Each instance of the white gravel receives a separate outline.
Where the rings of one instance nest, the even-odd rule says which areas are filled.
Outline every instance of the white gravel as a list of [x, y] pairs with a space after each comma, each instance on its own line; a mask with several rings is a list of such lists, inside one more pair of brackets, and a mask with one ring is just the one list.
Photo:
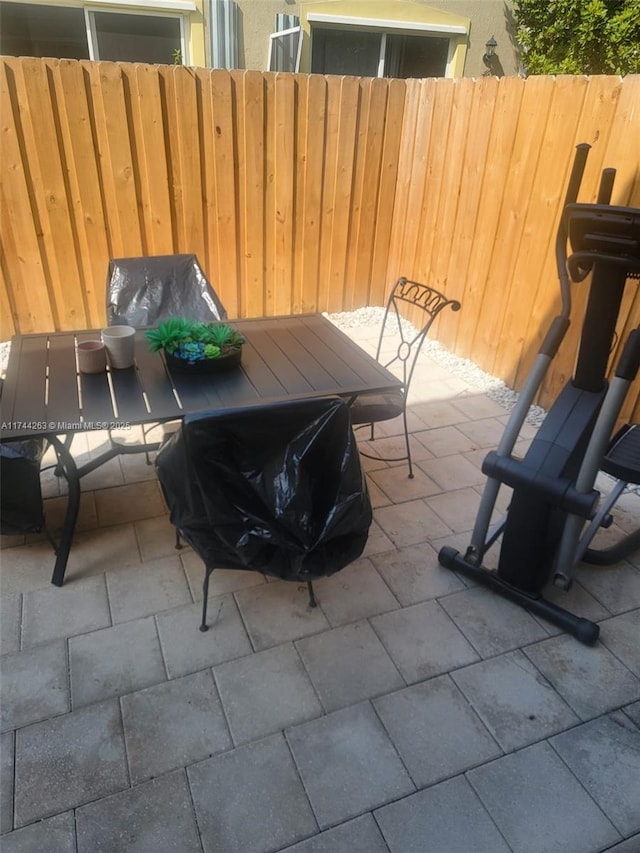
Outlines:
[[[482, 370], [472, 361], [456, 356], [435, 340], [427, 338], [423, 346], [423, 351], [438, 364], [444, 366], [451, 374], [460, 378], [502, 406], [508, 411], [513, 410], [519, 395], [499, 379]], [[345, 329], [361, 326], [375, 326], [380, 327], [384, 316], [384, 307], [366, 307], [354, 311], [333, 313], [325, 315], [340, 328]], [[546, 414], [545, 410], [538, 406], [531, 406], [526, 421], [536, 426], [541, 424]], [[408, 335], [415, 334], [417, 330], [407, 321], [403, 319], [403, 327]]]

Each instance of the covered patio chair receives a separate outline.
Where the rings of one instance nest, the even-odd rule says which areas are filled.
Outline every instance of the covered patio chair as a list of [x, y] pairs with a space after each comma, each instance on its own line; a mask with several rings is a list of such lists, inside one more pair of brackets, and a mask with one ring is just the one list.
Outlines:
[[[137, 328], [152, 326], [171, 317], [179, 316], [203, 322], [213, 322], [227, 320], [227, 313], [217, 294], [202, 270], [194, 253], [112, 259], [109, 264], [107, 283], [107, 316], [109, 325], [126, 324]], [[110, 433], [111, 444], [121, 448], [123, 452], [144, 452], [149, 465], [149, 452], [158, 449], [159, 442], [147, 443], [146, 436], [157, 425], [153, 424], [143, 428], [144, 442], [135, 445], [123, 444], [115, 440]], [[179, 428], [179, 422], [164, 424], [163, 430], [166, 436]]]
[[42, 531], [45, 527], [44, 508], [41, 489], [40, 474], [41, 464], [46, 448], [46, 440], [38, 438], [24, 441], [0, 441], [0, 533], [4, 535], [18, 535]]
[[[18, 535], [42, 531], [45, 527], [44, 509], [40, 477], [41, 464], [47, 445], [46, 439], [40, 438], [31, 440], [13, 441], [0, 441], [0, 535]], [[0, 397], [2, 394], [4, 380], [0, 377]]]
[[161, 450], [156, 460], [157, 472], [173, 524], [204, 562], [203, 606], [200, 630], [206, 631], [207, 598], [210, 575], [217, 568], [251, 570], [282, 579], [307, 583], [311, 606], [315, 606], [312, 580], [333, 574], [361, 555], [365, 545], [372, 516], [371, 504], [346, 403], [338, 398], [322, 398], [203, 413], [186, 417], [182, 427]]
[[152, 326], [172, 316], [183, 316], [190, 320], [209, 322], [225, 320], [228, 314], [201, 268], [194, 253], [113, 259], [109, 263], [107, 283], [107, 316], [109, 325], [124, 324], [139, 327]]
[[[376, 358], [381, 364], [395, 372], [397, 367], [404, 382], [403, 389], [392, 393], [380, 394], [373, 393], [359, 395], [352, 404], [350, 409], [352, 423], [358, 427], [370, 426], [370, 440], [375, 440], [374, 423], [390, 420], [402, 415], [406, 452], [403, 456], [386, 457], [374, 456], [361, 450], [362, 455], [391, 462], [407, 460], [410, 479], [413, 474], [406, 409], [407, 399], [417, 360], [430, 328], [440, 312], [448, 307], [457, 312], [461, 306], [457, 300], [448, 299], [440, 292], [424, 284], [401, 277], [397, 280], [392, 289], [386, 306], [377, 347]], [[418, 331], [407, 332], [407, 324], [403, 322], [402, 308], [414, 308], [424, 318]]]

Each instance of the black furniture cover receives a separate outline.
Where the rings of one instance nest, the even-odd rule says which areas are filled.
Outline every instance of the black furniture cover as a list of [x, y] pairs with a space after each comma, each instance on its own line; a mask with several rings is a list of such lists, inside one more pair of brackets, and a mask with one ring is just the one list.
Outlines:
[[347, 406], [340, 398], [323, 398], [187, 416], [182, 427], [159, 453], [156, 462], [158, 475], [170, 512], [172, 522], [209, 568], [252, 569], [281, 579], [309, 581], [321, 576], [331, 575], [358, 557], [364, 549], [372, 516], [371, 505]]
[[40, 464], [45, 451], [46, 440], [42, 438], [29, 440], [0, 442], [0, 532], [4, 535], [16, 535], [32, 532], [39, 532], [44, 526], [44, 517], [40, 478]]
[[107, 282], [107, 316], [109, 325], [125, 324], [137, 327], [152, 326], [170, 317], [183, 316], [190, 320], [213, 322], [227, 319], [227, 313], [200, 266], [194, 253], [170, 255], [111, 259]]

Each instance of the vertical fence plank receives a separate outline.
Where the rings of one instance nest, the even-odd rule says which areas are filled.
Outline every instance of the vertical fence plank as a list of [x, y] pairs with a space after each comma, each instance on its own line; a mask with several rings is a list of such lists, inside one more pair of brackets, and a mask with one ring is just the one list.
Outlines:
[[[544, 137], [536, 141], [536, 162], [529, 165], [530, 179], [529, 185], [523, 187], [527, 200], [518, 214], [522, 222], [517, 253], [511, 260], [510, 281], [500, 333], [501, 347], [494, 360], [492, 370], [510, 383], [514, 383], [520, 360], [531, 366], [536, 355], [535, 340], [526, 338], [531, 315], [535, 310], [537, 324], [548, 327], [560, 301], [557, 277], [550, 276], [547, 281], [542, 281], [546, 258], [555, 240], [556, 231], [566, 190], [567, 177], [573, 161], [574, 143], [578, 121], [587, 86], [585, 78], [580, 78], [580, 84], [568, 77], [559, 77], [550, 93], [551, 98], [545, 127], [540, 129]], [[534, 152], [528, 152], [530, 158]]]
[[296, 214], [300, 234], [296, 242], [298, 255], [295, 294], [293, 304], [301, 312], [317, 310], [320, 284], [320, 267], [324, 198], [323, 192], [326, 150], [327, 106], [327, 79], [319, 74], [299, 79], [300, 90], [305, 92], [306, 98], [300, 98], [299, 127], [298, 133], [299, 149], [297, 160], [299, 172], [299, 193]]
[[[526, 89], [526, 82], [520, 78], [508, 77], [498, 81], [494, 112], [490, 117], [487, 103], [482, 103], [482, 111], [490, 122], [490, 134], [484, 173], [477, 176], [483, 181], [479, 190], [481, 205], [471, 251], [462, 310], [458, 313], [459, 321], [454, 347], [456, 351], [466, 358], [477, 357], [484, 370], [489, 359], [488, 350], [479, 328], [491, 308], [490, 304], [485, 307], [485, 298], [488, 292], [496, 288], [504, 288], [503, 270], [492, 265], [492, 258], [496, 240], [502, 238], [498, 231], [504, 192], [510, 169], [514, 140], [524, 93]], [[485, 89], [479, 91], [479, 98], [488, 95]]]
[[239, 151], [241, 222], [240, 237], [243, 267], [242, 296], [242, 316], [262, 316], [265, 310], [264, 278], [265, 254], [264, 248], [265, 210], [265, 107], [264, 77], [258, 72], [247, 71], [242, 73], [242, 100], [238, 110], [240, 140]]
[[131, 130], [136, 142], [136, 162], [140, 186], [140, 204], [146, 251], [149, 255], [173, 254], [179, 244], [178, 236], [174, 231], [172, 219], [170, 175], [168, 169], [169, 158], [165, 143], [165, 125], [159, 72], [156, 66], [137, 64], [128, 69], [127, 80], [130, 94]]
[[389, 86], [386, 80], [375, 79], [371, 81], [361, 81], [361, 101], [363, 105], [360, 115], [354, 192], [358, 197], [358, 220], [353, 232], [354, 236], [349, 245], [346, 272], [346, 288], [345, 309], [354, 309], [371, 303], [371, 271], [374, 254], [375, 224], [380, 202], [380, 194], [383, 186], [381, 176], [388, 104]]
[[404, 80], [389, 80], [387, 108], [380, 177], [380, 184], [374, 231], [371, 268], [371, 282], [368, 303], [372, 305], [382, 305], [386, 300], [389, 287], [393, 279], [389, 280], [390, 252], [394, 246], [393, 237], [394, 212], [398, 202], [397, 184], [399, 172], [399, 158], [404, 120], [406, 86]]
[[102, 326], [105, 321], [105, 284], [108, 260], [110, 255], [101, 183], [100, 167], [92, 129], [92, 106], [87, 97], [84, 66], [74, 61], [62, 60], [51, 68], [60, 120], [62, 143], [64, 147], [69, 186], [69, 200], [78, 246], [78, 261], [80, 266], [82, 285], [85, 291], [87, 314], [83, 325], [91, 327]]
[[123, 78], [122, 65], [118, 63], [85, 63], [94, 109], [95, 137], [101, 164], [102, 185], [104, 194], [110, 251], [113, 257], [136, 257], [146, 253], [139, 215], [136, 182], [129, 129], [128, 101]]
[[275, 78], [275, 137], [274, 238], [274, 300], [273, 305], [275, 314], [285, 314], [290, 311], [293, 297], [294, 207], [296, 177], [295, 164], [295, 82], [291, 74], [277, 74]]
[[3, 149], [0, 163], [2, 178], [0, 182], [2, 260], [17, 330], [25, 332], [40, 331], [55, 327], [56, 321], [48, 288], [39, 233], [40, 229], [37, 208], [32, 200], [31, 181], [28, 156], [23, 158], [24, 145], [20, 123], [15, 75], [19, 67], [19, 61], [8, 60], [2, 63], [2, 74], [0, 80], [0, 117]]
[[[46, 254], [49, 273], [49, 293], [54, 302], [53, 311], [59, 322], [67, 328], [83, 328], [86, 324], [85, 292], [80, 277], [77, 259], [77, 247], [70, 207], [65, 156], [61, 145], [58, 108], [51, 82], [50, 65], [57, 65], [58, 60], [43, 62], [35, 60], [24, 60], [16, 69], [16, 81], [21, 125], [25, 143], [34, 154], [28, 161], [32, 184], [31, 191], [41, 230], [43, 247]], [[39, 140], [48, 140], [48, 144], [41, 144]]]
[[351, 198], [353, 182], [355, 138], [359, 105], [359, 87], [357, 78], [349, 77], [335, 78], [328, 80], [329, 130], [327, 141], [330, 153], [326, 161], [321, 257], [321, 273], [318, 303], [319, 310], [339, 310], [344, 303], [344, 293], [347, 247], [350, 238], [351, 216]]
[[527, 207], [530, 201], [533, 174], [543, 141], [548, 112], [556, 82], [552, 77], [536, 77], [526, 82], [534, 84], [525, 88], [517, 125], [513, 139], [513, 145], [502, 198], [502, 206], [497, 224], [496, 235], [490, 262], [491, 275], [488, 279], [482, 307], [484, 320], [477, 330], [473, 349], [481, 352], [484, 365], [489, 372], [493, 372], [503, 326], [503, 321], [513, 280], [513, 268], [522, 236]]
[[[450, 282], [449, 277], [452, 262], [456, 261], [453, 256], [456, 235], [461, 229], [459, 214], [462, 197], [466, 193], [465, 181], [466, 175], [464, 167], [469, 134], [469, 124], [475, 87], [474, 80], [457, 80], [454, 88], [446, 147], [447, 156], [442, 166], [440, 197], [437, 214], [437, 221], [431, 243], [433, 259], [431, 265], [431, 273], [427, 281], [450, 298], [460, 299], [463, 294], [464, 286], [455, 274]], [[447, 340], [453, 335], [446, 330], [455, 328], [458, 319], [454, 313], [448, 311], [436, 321], [433, 334], [437, 338], [442, 333]]]
[[[466, 312], [472, 303], [472, 289], [474, 282], [474, 271], [471, 266], [471, 257], [476, 235], [482, 231], [485, 199], [483, 193], [485, 172], [489, 149], [491, 129], [499, 82], [496, 77], [484, 77], [473, 82], [473, 96], [469, 108], [469, 122], [462, 170], [456, 219], [446, 273], [447, 295], [460, 301]], [[438, 320], [432, 335], [450, 348], [456, 347], [456, 337], [461, 321], [460, 316], [448, 311]]]
[[176, 251], [183, 253], [195, 253], [205, 265], [208, 253], [205, 247], [205, 220], [207, 188], [202, 179], [201, 152], [202, 137], [201, 130], [201, 114], [197, 78], [192, 69], [181, 66], [158, 66], [166, 97], [167, 124], [171, 169], [170, 174], [173, 192], [177, 242]]
[[234, 113], [234, 85], [229, 73], [219, 70], [199, 73], [203, 92], [204, 128], [205, 141], [204, 156], [212, 161], [206, 165], [205, 173], [211, 186], [208, 200], [212, 206], [208, 218], [210, 241], [208, 269], [214, 287], [218, 293], [230, 317], [239, 317], [240, 293], [240, 284], [238, 225], [237, 217], [238, 211], [237, 137]]

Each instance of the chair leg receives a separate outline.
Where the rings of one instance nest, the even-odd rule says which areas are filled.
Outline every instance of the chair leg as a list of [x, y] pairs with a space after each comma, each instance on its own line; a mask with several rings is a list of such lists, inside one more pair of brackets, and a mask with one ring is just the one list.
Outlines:
[[407, 459], [409, 471], [408, 478], [413, 479], [414, 477], [412, 466], [410, 443], [409, 436], [406, 413], [406, 409], [403, 413], [403, 418], [405, 435], [405, 439], [407, 455]]
[[176, 532], [175, 541], [175, 549], [178, 550], [182, 549], [182, 543], [179, 529], [177, 528], [176, 527], [175, 534]]
[[312, 583], [311, 581], [307, 581], [307, 587], [309, 594], [309, 606], [313, 608], [317, 606], [317, 603]]
[[214, 570], [207, 567], [205, 569], [205, 578], [203, 584], [203, 597], [202, 620], [199, 630], [205, 633], [208, 629], [206, 622], [208, 599], [208, 592], [210, 576]]

